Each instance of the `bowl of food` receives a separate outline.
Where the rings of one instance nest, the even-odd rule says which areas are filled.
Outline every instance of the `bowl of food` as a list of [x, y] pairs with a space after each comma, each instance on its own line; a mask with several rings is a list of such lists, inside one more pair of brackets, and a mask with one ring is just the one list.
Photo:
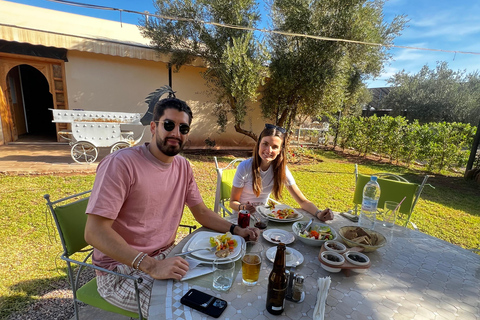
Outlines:
[[339, 229], [339, 234], [344, 243], [349, 247], [359, 247], [363, 248], [363, 252], [372, 252], [385, 245], [387, 242], [386, 238], [379, 232], [370, 229], [366, 229], [356, 226], [344, 226]]
[[292, 230], [296, 237], [302, 242], [308, 245], [321, 247], [325, 241], [330, 240], [334, 240], [337, 238], [337, 234], [335, 230], [328, 225], [323, 223], [314, 222], [302, 233], [299, 231], [309, 222], [303, 221], [297, 221], [292, 226]]
[[338, 241], [334, 240], [328, 240], [327, 242], [326, 240], [323, 246], [324, 246], [325, 250], [337, 252], [341, 254], [347, 251], [347, 250], [346, 246], [342, 243]]
[[345, 262], [345, 260], [344, 256], [336, 252], [330, 251], [322, 251], [320, 255], [320, 261], [323, 262], [321, 265], [324, 270], [331, 272], [335, 272], [333, 273], [339, 272], [343, 268], [339, 267]]

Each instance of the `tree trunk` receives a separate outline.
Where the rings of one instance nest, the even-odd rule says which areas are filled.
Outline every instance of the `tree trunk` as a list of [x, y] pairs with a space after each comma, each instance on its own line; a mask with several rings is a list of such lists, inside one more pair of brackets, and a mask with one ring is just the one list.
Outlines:
[[255, 141], [259, 140], [258, 139], [257, 135], [251, 131], [243, 130], [239, 124], [235, 124], [235, 128], [236, 132], [243, 134], [251, 138]]

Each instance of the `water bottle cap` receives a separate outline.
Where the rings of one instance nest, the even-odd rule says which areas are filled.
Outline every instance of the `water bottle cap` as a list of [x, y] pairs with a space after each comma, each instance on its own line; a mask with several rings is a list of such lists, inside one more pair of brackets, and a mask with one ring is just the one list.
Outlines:
[[372, 175], [371, 177], [371, 181], [377, 181], [377, 177]]

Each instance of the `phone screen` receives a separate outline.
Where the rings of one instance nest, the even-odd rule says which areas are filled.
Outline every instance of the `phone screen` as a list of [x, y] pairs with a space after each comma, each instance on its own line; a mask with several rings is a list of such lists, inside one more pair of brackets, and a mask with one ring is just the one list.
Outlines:
[[225, 300], [217, 298], [209, 294], [200, 291], [195, 289], [190, 289], [181, 299], [181, 303], [193, 308], [208, 315], [218, 318], [227, 307], [227, 303]]

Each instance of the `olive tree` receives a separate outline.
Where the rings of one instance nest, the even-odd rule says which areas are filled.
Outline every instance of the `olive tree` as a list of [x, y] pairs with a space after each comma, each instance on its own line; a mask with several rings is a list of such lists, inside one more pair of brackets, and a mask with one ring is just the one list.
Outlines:
[[[383, 1], [355, 0], [273, 0], [271, 7], [273, 30], [298, 34], [294, 36], [275, 33], [269, 36], [269, 46], [271, 55], [270, 74], [263, 93], [262, 110], [265, 116], [276, 118], [279, 125], [291, 127], [299, 114], [315, 117], [325, 113], [341, 111], [344, 115], [351, 113], [366, 94], [366, 88], [363, 82], [367, 77], [379, 76], [385, 62], [390, 58], [388, 47], [403, 29], [406, 21], [404, 16], [396, 16], [390, 24], [383, 21]], [[315, 36], [382, 44], [378, 46], [341, 41], [321, 40], [300, 35]]]
[[457, 71], [451, 70], [446, 62], [438, 62], [435, 68], [430, 68], [425, 64], [417, 74], [409, 74], [403, 70], [393, 75], [388, 81], [392, 86], [390, 92], [382, 101], [382, 105], [387, 108], [391, 108], [393, 116], [402, 114], [406, 111], [407, 119], [411, 120], [416, 119], [422, 123], [433, 122], [460, 122], [473, 124], [477, 124], [480, 117], [480, 74], [476, 71], [468, 74], [464, 71], [460, 70]]
[[265, 74], [262, 70], [266, 59], [266, 51], [253, 35], [252, 31], [236, 28], [229, 28], [221, 26], [226, 24], [242, 27], [254, 27], [259, 20], [259, 15], [256, 2], [252, 0], [239, 0], [235, 1], [217, 0], [156, 0], [157, 14], [155, 18], [149, 18], [142, 21], [141, 30], [144, 36], [150, 38], [153, 45], [158, 52], [170, 55], [170, 64], [178, 69], [183, 65], [190, 62], [194, 59], [202, 58], [208, 69], [202, 74], [216, 99], [216, 113], [221, 130], [225, 130], [229, 116], [233, 116], [233, 120], [236, 131], [246, 135], [256, 140], [256, 135], [252, 132], [242, 128], [247, 112], [248, 103], [256, 101], [258, 94], [257, 90]]

